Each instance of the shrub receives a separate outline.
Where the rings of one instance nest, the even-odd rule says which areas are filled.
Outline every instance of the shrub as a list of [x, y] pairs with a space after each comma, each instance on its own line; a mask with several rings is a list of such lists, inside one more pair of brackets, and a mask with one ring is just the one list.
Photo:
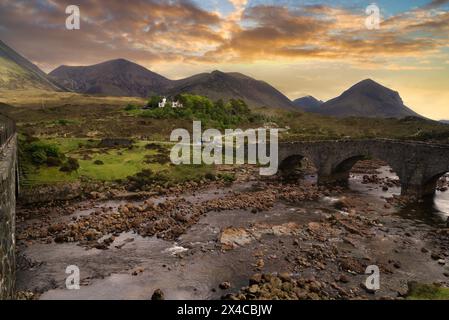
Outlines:
[[231, 183], [235, 181], [236, 180], [235, 176], [231, 174], [226, 173], [224, 174], [219, 174], [218, 177], [220, 179], [226, 183]]
[[57, 167], [62, 165], [62, 161], [61, 159], [56, 157], [50, 157], [52, 156], [48, 157], [47, 158], [46, 162], [47, 166], [52, 167]]
[[198, 120], [202, 122], [206, 126], [211, 126], [219, 128], [227, 128], [233, 125], [237, 125], [243, 122], [252, 123], [265, 121], [265, 117], [257, 114], [253, 114], [245, 102], [239, 99], [232, 99], [226, 104], [223, 100], [219, 100], [215, 103], [206, 97], [190, 94], [182, 94], [177, 96], [174, 100], [178, 100], [183, 104], [184, 108], [171, 108], [169, 104], [164, 108], [158, 108], [160, 97], [153, 97], [147, 104], [148, 109], [141, 112], [140, 116], [155, 119], [175, 119]]
[[164, 174], [160, 173], [155, 173], [149, 169], [145, 169], [133, 176], [129, 176], [127, 179], [127, 189], [130, 191], [139, 191], [146, 190], [150, 187], [156, 185], [160, 185], [168, 181], [168, 178]]
[[56, 145], [42, 142], [40, 141], [35, 141], [25, 146], [25, 152], [31, 157], [31, 162], [37, 165], [41, 165], [47, 162], [48, 157], [53, 158], [62, 159], [64, 156], [60, 153], [59, 149]]
[[57, 125], [66, 126], [72, 124], [76, 124], [76, 121], [64, 119], [59, 119], [53, 122], [55, 123], [53, 124]]
[[215, 175], [212, 173], [206, 173], [205, 176], [206, 179], [211, 181], [215, 181], [216, 179]]
[[80, 166], [78, 160], [70, 157], [67, 161], [60, 169], [61, 172], [65, 172], [69, 173], [78, 170]]
[[125, 107], [125, 111], [130, 111], [139, 109], [139, 107], [135, 105], [131, 104], [129, 104]]

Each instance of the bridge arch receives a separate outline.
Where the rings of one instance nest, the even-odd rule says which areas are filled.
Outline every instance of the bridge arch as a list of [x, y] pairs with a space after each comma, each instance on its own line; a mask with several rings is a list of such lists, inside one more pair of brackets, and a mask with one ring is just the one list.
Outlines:
[[447, 170], [434, 175], [427, 179], [426, 179], [422, 185], [422, 191], [425, 196], [431, 196], [435, 195], [437, 188], [438, 181], [445, 175], [449, 173], [449, 169]]
[[279, 158], [281, 166], [284, 171], [302, 157], [307, 157], [314, 163], [318, 173], [318, 183], [347, 183], [351, 169], [357, 162], [365, 157], [369, 157], [381, 160], [388, 164], [401, 180], [401, 194], [418, 198], [435, 194], [436, 183], [443, 174], [449, 171], [449, 145], [436, 144], [421, 142], [380, 139], [364, 140], [300, 141], [280, 143]]
[[365, 153], [356, 153], [346, 157], [338, 160], [333, 167], [331, 175], [332, 175], [334, 180], [340, 184], [347, 185], [350, 177], [350, 173], [353, 168], [359, 161], [371, 159], [379, 160], [387, 164], [394, 172], [398, 176], [400, 181], [402, 182], [402, 176], [401, 178], [402, 169], [399, 162], [398, 164], [395, 160], [385, 156], [384, 154], [369, 152]]

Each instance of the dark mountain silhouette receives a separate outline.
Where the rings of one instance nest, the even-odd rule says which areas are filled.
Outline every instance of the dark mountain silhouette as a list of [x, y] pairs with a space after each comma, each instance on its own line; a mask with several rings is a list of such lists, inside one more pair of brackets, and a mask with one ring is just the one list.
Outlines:
[[449, 120], [440, 120], [440, 122], [445, 124], [449, 124]]
[[312, 111], [322, 105], [324, 102], [319, 100], [312, 96], [307, 96], [300, 98], [293, 101], [293, 104], [298, 107], [305, 111], [309, 112]]
[[181, 80], [170, 80], [141, 66], [123, 59], [118, 59], [91, 66], [81, 67], [60, 66], [50, 73], [51, 77], [60, 84], [75, 92], [91, 94], [99, 94], [113, 96], [129, 96], [148, 97], [155, 94], [172, 96], [182, 93], [192, 93], [208, 97], [213, 100], [223, 99], [227, 101], [233, 98], [245, 100], [250, 106], [259, 107], [266, 106], [284, 108], [293, 108], [292, 102], [280, 92], [265, 82], [258, 81], [239, 73], [225, 73], [218, 71], [200, 74]]
[[19, 90], [40, 89], [52, 91], [63, 91], [64, 89], [48, 77], [46, 73], [45, 73], [24, 57], [19, 54], [0, 40], [0, 89], [15, 90]]
[[318, 107], [309, 111], [331, 116], [344, 117], [348, 117], [352, 116], [361, 117], [394, 118], [403, 118], [409, 116], [414, 116], [419, 117], [421, 116], [405, 106], [398, 92], [392, 90], [379, 84], [371, 79], [367, 79], [360, 82], [353, 86], [338, 97], [330, 100]]
[[117, 59], [90, 66], [61, 66], [54, 70], [49, 74], [53, 79], [65, 87], [76, 92], [90, 94], [97, 94], [111, 96], [132, 96], [147, 97], [153, 94], [162, 92], [165, 87], [170, 84], [170, 80], [139, 65], [124, 59]]
[[173, 81], [171, 85], [166, 92], [167, 95], [175, 95], [181, 93], [191, 93], [206, 96], [213, 100], [223, 99], [225, 101], [232, 99], [243, 99], [249, 106], [256, 107], [265, 107], [286, 108], [293, 109], [294, 105], [286, 96], [266, 82], [256, 80], [240, 73], [226, 73], [219, 71], [215, 71], [211, 73], [203, 73], [181, 80]]

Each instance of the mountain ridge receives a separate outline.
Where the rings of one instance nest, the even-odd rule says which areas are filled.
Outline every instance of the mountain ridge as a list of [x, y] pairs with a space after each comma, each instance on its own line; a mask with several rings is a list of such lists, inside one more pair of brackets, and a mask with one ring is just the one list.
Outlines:
[[307, 112], [311, 112], [308, 110], [312, 110], [322, 105], [324, 102], [315, 98], [315, 97], [309, 95], [297, 99], [293, 101], [293, 104], [302, 110]]
[[38, 68], [38, 67], [16, 51], [0, 40], [0, 88], [11, 90], [34, 89], [40, 89], [52, 91], [66, 91], [66, 89], [53, 80], [44, 72]]
[[60, 66], [48, 74], [54, 79], [69, 89], [79, 93], [107, 95], [112, 96], [137, 96], [146, 97], [159, 91], [170, 82], [170, 80], [139, 65], [130, 61], [123, 59], [115, 59], [89, 66]]
[[216, 70], [209, 73], [202, 73], [178, 80], [170, 80], [139, 65], [124, 59], [116, 59], [89, 66], [61, 66], [49, 73], [51, 77], [66, 87], [76, 92], [90, 94], [102, 94], [116, 96], [122, 95], [148, 97], [153, 94], [173, 96], [182, 93], [192, 93], [206, 96], [213, 100], [239, 98], [245, 101], [249, 105], [255, 107], [272, 107], [294, 109], [293, 103], [279, 91], [264, 81], [257, 80], [238, 72], [227, 73]]
[[398, 92], [384, 86], [371, 79], [366, 79], [357, 83], [345, 91], [339, 96], [324, 103], [319, 107], [308, 111], [325, 115], [340, 117], [365, 117], [388, 118], [402, 118], [410, 116], [419, 117], [423, 117], [404, 105], [403, 101]]

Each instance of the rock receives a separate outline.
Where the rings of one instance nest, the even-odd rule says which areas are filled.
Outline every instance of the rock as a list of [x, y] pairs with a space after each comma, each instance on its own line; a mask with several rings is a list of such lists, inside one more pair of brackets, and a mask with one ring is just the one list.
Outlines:
[[263, 259], [260, 259], [256, 262], [255, 267], [258, 269], [263, 269], [265, 265], [265, 263]]
[[163, 291], [160, 289], [156, 289], [153, 294], [151, 298], [151, 300], [165, 300], [165, 297]]
[[431, 254], [431, 258], [434, 260], [439, 260], [443, 258], [440, 254], [433, 252]]
[[443, 259], [439, 259], [438, 262], [440, 265], [445, 265], [446, 263], [447, 262]]
[[349, 283], [350, 281], [350, 279], [345, 275], [343, 274], [338, 277], [338, 281], [342, 283]]
[[376, 291], [367, 287], [365, 283], [361, 283], [360, 286], [360, 287], [368, 293], [371, 294], [375, 294]]
[[249, 287], [248, 291], [253, 294], [255, 294], [260, 291], [258, 290], [260, 289], [258, 285], [253, 285]]
[[278, 275], [279, 279], [280, 279], [284, 282], [291, 282], [292, 280], [292, 279], [289, 273], [281, 273]]
[[309, 290], [314, 293], [319, 293], [321, 290], [321, 283], [317, 281], [312, 281], [309, 285]]
[[259, 273], [255, 274], [249, 279], [249, 285], [260, 284], [262, 281], [262, 275]]
[[226, 282], [222, 282], [219, 286], [220, 289], [225, 290], [229, 289], [231, 286], [230, 282], [224, 281]]

